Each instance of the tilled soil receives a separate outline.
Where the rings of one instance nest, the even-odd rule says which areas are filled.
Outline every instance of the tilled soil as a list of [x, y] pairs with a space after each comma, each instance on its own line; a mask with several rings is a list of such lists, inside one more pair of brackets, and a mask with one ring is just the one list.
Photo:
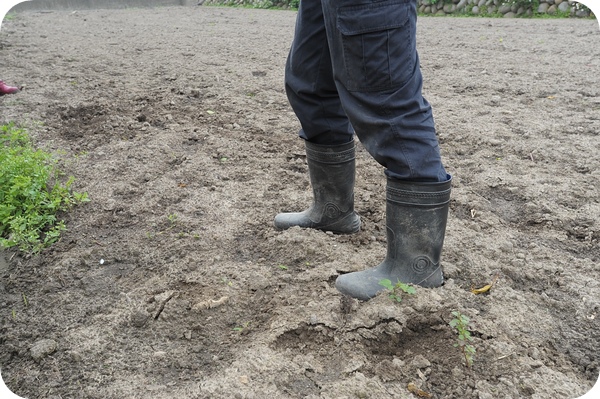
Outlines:
[[[21, 93], [0, 97], [0, 122], [13, 121], [28, 128], [37, 145], [60, 154], [66, 173], [76, 178], [75, 190], [88, 192], [91, 201], [65, 215], [68, 230], [57, 244], [34, 257], [7, 251], [0, 272], [0, 363], [5, 384], [18, 395], [30, 398], [463, 398], [573, 398], [588, 392], [599, 377], [600, 329], [600, 184], [600, 31], [596, 20], [420, 18], [418, 25], [418, 41], [427, 98], [434, 108], [443, 157], [454, 182], [443, 260], [446, 282], [440, 289], [421, 289], [397, 303], [384, 294], [366, 303], [344, 298], [332, 286], [338, 274], [377, 265], [385, 255], [385, 179], [382, 170], [358, 143], [355, 204], [363, 222], [361, 232], [346, 237], [297, 228], [276, 232], [271, 223], [276, 212], [304, 209], [312, 201], [303, 146], [296, 134], [299, 127], [283, 91], [283, 67], [293, 33], [295, 12], [205, 7], [170, 8], [23, 13], [3, 22], [0, 37], [2, 79], [25, 86]], [[476, 354], [471, 368], [466, 367], [449, 322], [455, 309], [468, 316]], [[495, 282], [489, 293], [476, 295], [469, 290]]]

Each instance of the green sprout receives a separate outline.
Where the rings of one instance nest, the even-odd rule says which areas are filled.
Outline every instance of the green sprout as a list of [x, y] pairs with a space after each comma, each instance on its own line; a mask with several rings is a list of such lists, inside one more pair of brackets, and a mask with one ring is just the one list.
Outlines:
[[465, 362], [468, 369], [473, 363], [473, 358], [476, 352], [476, 349], [469, 342], [473, 340], [469, 331], [468, 328], [470, 321], [468, 317], [462, 314], [458, 311], [453, 311], [451, 315], [455, 317], [449, 322], [450, 326], [457, 331], [458, 334], [457, 343], [454, 344], [454, 347], [459, 347], [461, 350], [465, 358]]
[[385, 288], [389, 291], [389, 297], [393, 300], [400, 302], [402, 301], [401, 292], [408, 294], [415, 294], [416, 292], [415, 288], [409, 284], [403, 283], [399, 280], [394, 286], [391, 281], [392, 280], [387, 279], [383, 279], [379, 281], [379, 285], [383, 286]]
[[249, 327], [250, 323], [250, 321], [243, 323], [243, 325], [239, 326], [233, 328], [233, 331], [240, 333], [244, 331], [245, 329]]
[[176, 223], [176, 222], [178, 218], [177, 214], [173, 213], [168, 215], [168, 219], [172, 226], [173, 225]]

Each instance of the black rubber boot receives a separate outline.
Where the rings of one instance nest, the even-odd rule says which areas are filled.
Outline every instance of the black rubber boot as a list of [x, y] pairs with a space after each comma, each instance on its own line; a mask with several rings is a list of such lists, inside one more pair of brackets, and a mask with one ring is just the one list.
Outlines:
[[308, 169], [313, 192], [314, 200], [309, 209], [299, 213], [281, 213], [276, 216], [274, 222], [276, 228], [285, 229], [295, 226], [306, 228], [312, 228], [342, 234], [354, 233], [360, 230], [360, 219], [354, 210], [355, 156], [355, 145], [354, 141], [342, 145], [332, 146], [318, 145], [305, 141]]
[[379, 284], [382, 279], [389, 279], [394, 286], [398, 281], [428, 287], [437, 287], [442, 285], [443, 277], [440, 259], [445, 233], [451, 189], [451, 179], [441, 183], [426, 183], [398, 181], [388, 178], [386, 201], [387, 253], [385, 260], [378, 266], [367, 270], [340, 275], [336, 281], [336, 288], [344, 294], [362, 300], [369, 300], [385, 287]]

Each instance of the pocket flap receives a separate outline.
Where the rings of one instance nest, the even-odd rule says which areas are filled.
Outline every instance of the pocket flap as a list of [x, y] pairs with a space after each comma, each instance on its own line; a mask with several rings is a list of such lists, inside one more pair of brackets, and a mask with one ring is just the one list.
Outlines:
[[368, 4], [342, 7], [338, 9], [337, 22], [337, 29], [344, 35], [348, 36], [380, 31], [402, 27], [408, 20], [410, 4], [405, 1], [387, 1]]

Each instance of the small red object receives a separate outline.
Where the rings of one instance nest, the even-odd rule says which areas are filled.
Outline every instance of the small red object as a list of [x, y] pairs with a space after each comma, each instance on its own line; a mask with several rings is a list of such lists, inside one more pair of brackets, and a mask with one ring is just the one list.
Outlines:
[[15, 93], [19, 91], [19, 88], [17, 87], [6, 85], [1, 79], [0, 82], [0, 95], [11, 94]]

